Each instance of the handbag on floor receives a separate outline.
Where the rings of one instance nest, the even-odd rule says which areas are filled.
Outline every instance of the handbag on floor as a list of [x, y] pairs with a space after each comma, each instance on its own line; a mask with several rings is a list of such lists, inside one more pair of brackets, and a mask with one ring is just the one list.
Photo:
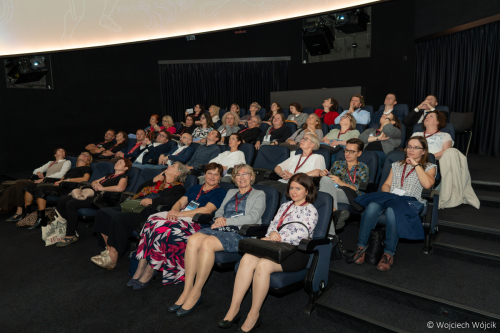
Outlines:
[[381, 259], [385, 248], [385, 243], [384, 245], [385, 237], [385, 228], [376, 228], [371, 231], [367, 245], [360, 251], [350, 251], [351, 253], [349, 255], [345, 254], [347, 263], [352, 263], [358, 259], [365, 252], [365, 262], [371, 265], [377, 265]]
[[42, 226], [42, 238], [45, 242], [46, 246], [49, 246], [57, 243], [63, 240], [66, 235], [67, 221], [59, 215], [56, 209], [55, 214], [56, 216], [54, 222], [49, 222], [47, 226], [45, 227]]
[[[239, 241], [238, 246], [238, 252], [248, 253], [258, 257], [267, 259], [275, 262], [280, 264], [289, 256], [298, 250], [298, 246], [287, 243], [282, 242], [265, 240], [249, 238], [246, 238]], [[302, 224], [309, 232], [308, 239], [310, 238], [310, 234], [309, 230], [305, 224], [301, 222], [296, 221], [283, 224], [278, 228], [278, 232], [286, 225], [294, 223]]]
[[339, 236], [335, 234], [336, 235], [329, 235], [328, 237], [333, 245], [331, 255], [330, 261], [334, 260], [338, 260], [342, 259], [343, 255], [343, 250], [342, 241], [339, 237]]
[[[35, 223], [38, 217], [38, 213], [39, 212], [35, 211], [26, 216], [25, 218], [16, 223], [16, 227], [26, 227], [33, 226]], [[53, 220], [55, 216], [55, 207], [49, 207], [45, 209], [45, 214], [49, 221]]]

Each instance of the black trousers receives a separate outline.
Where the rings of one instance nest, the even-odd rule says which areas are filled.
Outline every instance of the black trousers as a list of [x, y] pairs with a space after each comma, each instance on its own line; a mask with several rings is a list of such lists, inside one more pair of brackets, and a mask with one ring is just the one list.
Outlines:
[[72, 190], [71, 188], [66, 188], [58, 186], [52, 185], [40, 185], [35, 189], [34, 194], [35, 201], [38, 198], [46, 200], [47, 196], [55, 196], [60, 197], [68, 195]]
[[108, 236], [107, 244], [116, 249], [118, 253], [122, 254], [125, 253], [129, 245], [129, 237], [135, 228], [147, 220], [148, 216], [154, 214], [154, 212], [151, 208], [147, 207], [140, 213], [122, 212], [121, 207], [113, 207], [109, 208], [104, 208], [99, 210], [96, 215], [94, 222], [93, 231]]
[[78, 217], [77, 210], [83, 208], [92, 208], [93, 197], [88, 198], [84, 200], [78, 200], [69, 195], [62, 197], [57, 201], [57, 210], [61, 216], [67, 220], [67, 227], [66, 236], [75, 236], [76, 228], [78, 221]]

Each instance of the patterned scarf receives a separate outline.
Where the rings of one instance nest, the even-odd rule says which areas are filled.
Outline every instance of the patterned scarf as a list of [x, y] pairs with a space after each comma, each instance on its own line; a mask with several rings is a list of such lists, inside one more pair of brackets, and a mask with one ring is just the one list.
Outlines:
[[143, 188], [139, 193], [134, 196], [131, 200], [134, 200], [140, 197], [143, 197], [148, 195], [149, 194], [154, 193], [158, 193], [158, 192], [163, 190], [166, 188], [171, 188], [174, 186], [178, 185], [182, 185], [183, 184], [179, 182], [167, 183], [165, 179], [165, 181], [157, 181], [155, 186], [148, 186]]

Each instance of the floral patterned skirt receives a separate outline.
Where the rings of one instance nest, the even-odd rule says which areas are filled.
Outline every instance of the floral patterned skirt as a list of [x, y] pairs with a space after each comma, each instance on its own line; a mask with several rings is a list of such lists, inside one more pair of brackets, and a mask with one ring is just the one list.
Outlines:
[[185, 282], [185, 276], [184, 255], [187, 244], [188, 238], [196, 232], [201, 229], [199, 224], [191, 222], [191, 218], [183, 218], [183, 220], [176, 220], [172, 221], [166, 220], [167, 212], [162, 212], [149, 216], [149, 217], [141, 232], [139, 245], [137, 251], [137, 259], [147, 259], [152, 268], [159, 271], [163, 271], [163, 284], [177, 284]]

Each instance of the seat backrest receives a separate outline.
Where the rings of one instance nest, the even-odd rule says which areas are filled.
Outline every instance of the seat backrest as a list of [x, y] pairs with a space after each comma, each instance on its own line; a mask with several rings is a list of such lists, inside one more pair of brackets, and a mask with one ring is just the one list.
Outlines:
[[219, 117], [221, 120], [223, 116], [226, 112], [226, 109], [222, 109], [222, 107], [219, 111]]
[[260, 126], [261, 131], [264, 132], [266, 131], [269, 126], [267, 123], [262, 123]]
[[441, 105], [437, 105], [436, 108], [436, 110], [440, 111], [446, 116], [447, 122], [447, 123], [450, 122], [450, 114], [449, 107], [447, 106]]
[[239, 130], [244, 129], [246, 128], [245, 125], [241, 124], [238, 124], [238, 127], [241, 129]]
[[[392, 166], [393, 163], [399, 161], [403, 160], [405, 156], [405, 152], [403, 151], [393, 151], [388, 154], [384, 163], [381, 175], [378, 191], [381, 191], [382, 186], [385, 182], [390, 173]], [[436, 164], [435, 163], [435, 156], [432, 154], [428, 154], [429, 162]]]
[[266, 108], [261, 108], [258, 113], [258, 114], [261, 118], [261, 120], [264, 118], [267, 112]]
[[[318, 190], [316, 201], [312, 204], [316, 209], [318, 213], [318, 221], [314, 230], [312, 237], [313, 239], [324, 238], [326, 237], [330, 224], [331, 217], [333, 209], [333, 203], [332, 196], [325, 192], [319, 192]], [[286, 194], [285, 192], [281, 198], [281, 204], [290, 201], [286, 198]]]
[[101, 178], [105, 176], [110, 173], [114, 173], [114, 164], [112, 163], [103, 162], [101, 163], [97, 163], [97, 164], [90, 180], [91, 181], [93, 181]]
[[[445, 127], [440, 130], [442, 132], [444, 132], [450, 134], [451, 137], [454, 142], [455, 142], [455, 129], [452, 123], [447, 123]], [[414, 125], [413, 132], [411, 133], [422, 132], [423, 132], [423, 128], [422, 123], [421, 123]]]
[[[143, 169], [138, 179], [137, 186], [143, 185], [142, 184], [151, 179], [152, 179], [161, 173], [163, 170], [158, 169], [146, 168], [144, 169]], [[166, 165], [165, 168], [167, 167]]]
[[[324, 157], [326, 169], [330, 170], [331, 160], [331, 156], [330, 151], [326, 149], [322, 149], [320, 145], [320, 148], [317, 150], [313, 151], [313, 153], [321, 155]], [[296, 149], [296, 155], [299, 155], [303, 153], [303, 151], [302, 149], [298, 149], [297, 151]]]
[[322, 122], [321, 124], [322, 128], [323, 135], [326, 136], [329, 132], [330, 129], [329, 128], [327, 124]]
[[262, 225], [269, 225], [273, 219], [279, 207], [279, 203], [280, 197], [279, 191], [275, 188], [263, 185], [255, 184], [252, 187], [258, 190], [264, 191], [266, 195], [266, 206], [265, 211], [262, 217]]
[[472, 128], [474, 116], [474, 112], [461, 113], [455, 112], [451, 112], [450, 115], [450, 123], [454, 126], [456, 134], [457, 133], [459, 133], [470, 130]]
[[143, 183], [139, 183], [140, 176], [142, 172], [142, 170], [138, 168], [132, 167], [127, 173], [128, 179], [127, 188], [126, 186], [126, 191], [137, 192], [137, 187]]
[[372, 118], [374, 114], [374, 110], [373, 106], [369, 105], [365, 105], [365, 107], [360, 108], [363, 110], [365, 110], [370, 112], [370, 118]]
[[[339, 104], [337, 111], [340, 115], [344, 110], [343, 107], [342, 108]], [[323, 109], [323, 107], [322, 107], [319, 109]]]
[[[91, 176], [89, 180], [89, 182], [93, 182], [93, 181], [102, 177], [97, 169], [97, 164], [103, 164], [101, 163], [90, 163], [90, 167], [92, 172]], [[108, 164], [110, 164], [109, 162]]]
[[285, 126], [289, 127], [291, 131], [291, 133], [295, 133], [297, 130], [297, 125], [295, 123], [291, 122], [285, 122]]
[[402, 124], [401, 125], [401, 142], [399, 148], [404, 148], [406, 145], [406, 132], [407, 128], [406, 125]]
[[221, 125], [222, 127], [222, 122], [223, 121], [219, 120], [215, 123], [214, 124], [215, 129], [218, 129]]
[[190, 145], [191, 148], [192, 146], [195, 150], [201, 145], [199, 143], [192, 142]]
[[[365, 126], [360, 124], [356, 124], [356, 128], [359, 132], [360, 134], [364, 132], [365, 128]], [[340, 131], [341, 127], [340, 124], [334, 124], [329, 126], [330, 130], [335, 129], [339, 129]]]
[[75, 168], [76, 167], [77, 157], [71, 156], [66, 156], [66, 160], [69, 160], [71, 163], [71, 168]]
[[224, 151], [230, 150], [229, 146], [226, 144], [222, 144], [224, 145], [218, 145], [218, 146], [221, 151], [221, 153], [226, 152]]
[[128, 149], [130, 149], [137, 143], [137, 139], [135, 138], [128, 138], [127, 143]]
[[288, 117], [290, 114], [290, 109], [288, 108], [282, 108], [282, 110], [285, 116], [285, 118], [289, 118]]
[[240, 109], [240, 117], [242, 117], [246, 115], [246, 110], [241, 108]]
[[275, 167], [290, 157], [290, 152], [288, 148], [284, 146], [277, 146], [265, 145], [260, 147], [257, 154], [253, 167], [274, 170]]
[[167, 149], [166, 151], [168, 152], [177, 147], [177, 142], [173, 140], [169, 140], [166, 144], [168, 148]]
[[174, 126], [176, 129], [176, 133], [178, 133], [180, 129], [181, 129], [183, 125], [179, 122], [174, 122]]
[[[399, 103], [394, 106], [394, 110], [404, 118], [405, 117], [409, 114], [409, 106], [406, 104], [399, 104]], [[383, 111], [385, 109], [385, 105], [382, 105], [379, 107], [379, 111]], [[404, 119], [399, 119], [402, 120]]]
[[236, 187], [233, 183], [221, 182], [220, 181], [219, 186], [226, 191], [229, 191], [231, 189], [235, 189]]
[[311, 107], [304, 107], [303, 110], [303, 112], [310, 114], [314, 113], [315, 109]]
[[[363, 163], [366, 164], [369, 170], [369, 183], [375, 183], [378, 170], [378, 155], [373, 151], [364, 151], [358, 159], [358, 161]], [[343, 150], [340, 150], [336, 155], [336, 161], [345, 160], [345, 154]]]
[[184, 187], [186, 190], [186, 191], [193, 186], [197, 185], [198, 183], [198, 178], [195, 176], [191, 174], [188, 174], [186, 178], [184, 183]]
[[238, 148], [238, 150], [242, 151], [244, 153], [245, 157], [246, 164], [249, 164], [249, 166], [252, 162], [255, 150], [255, 148], [252, 144], [246, 143], [242, 143]]

